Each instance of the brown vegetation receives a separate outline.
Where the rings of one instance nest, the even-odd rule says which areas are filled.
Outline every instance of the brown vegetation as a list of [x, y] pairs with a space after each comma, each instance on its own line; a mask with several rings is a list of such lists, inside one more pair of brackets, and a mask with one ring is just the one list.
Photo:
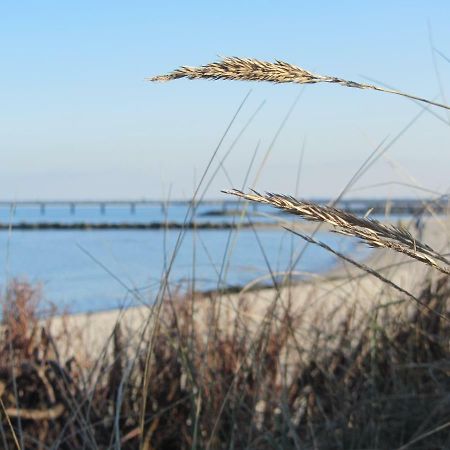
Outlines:
[[[448, 429], [450, 413], [449, 322], [423, 308], [399, 316], [398, 305], [384, 306], [357, 324], [349, 312], [342, 322], [339, 334], [328, 335], [318, 327], [312, 348], [297, 340], [293, 344], [291, 332], [302, 327], [301, 317], [294, 317], [288, 309], [281, 317], [271, 317], [254, 336], [238, 319], [228, 332], [213, 333], [208, 341], [201, 332], [188, 302], [179, 302], [162, 314], [164, 324], [157, 335], [151, 362], [146, 403], [144, 435], [140, 423], [145, 363], [145, 352], [132, 355], [124, 349], [127, 336], [122, 335], [119, 323], [110, 344], [112, 351], [100, 361], [96, 371], [82, 369], [76, 360], [60, 361], [57, 349], [63, 340], [71, 337], [60, 335], [56, 341], [48, 332], [48, 324], [37, 319], [35, 291], [27, 284], [13, 283], [8, 291], [4, 315], [0, 373], [1, 398], [4, 405], [1, 424], [2, 448], [16, 448], [8, 417], [21, 448], [58, 448], [62, 449], [95, 448], [151, 449], [226, 448], [325, 448], [329, 449], [376, 448], [446, 448], [450, 445]], [[442, 314], [450, 307], [450, 279], [446, 277], [431, 285], [427, 284], [420, 295], [421, 301]]]

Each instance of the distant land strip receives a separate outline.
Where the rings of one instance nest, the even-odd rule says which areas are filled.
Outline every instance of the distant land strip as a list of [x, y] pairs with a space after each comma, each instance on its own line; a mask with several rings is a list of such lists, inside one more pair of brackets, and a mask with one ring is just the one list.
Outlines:
[[82, 222], [72, 223], [46, 222], [29, 223], [28, 222], [10, 224], [6, 223], [0, 223], [0, 230], [62, 230], [150, 230], [173, 229], [177, 230], [182, 229], [215, 230], [221, 230], [241, 228], [258, 227], [258, 228], [265, 227], [271, 228], [277, 225], [276, 223], [260, 222], [251, 223], [247, 222], [239, 223], [230, 223], [224, 222], [220, 223], [202, 222], [189, 222], [185, 223], [175, 222], [128, 223], [86, 223]]

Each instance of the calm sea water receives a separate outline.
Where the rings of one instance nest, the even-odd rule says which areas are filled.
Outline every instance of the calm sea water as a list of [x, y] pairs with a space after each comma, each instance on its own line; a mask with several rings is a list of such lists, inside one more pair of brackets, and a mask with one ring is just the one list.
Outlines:
[[[45, 298], [60, 307], [75, 312], [101, 310], [126, 305], [152, 302], [158, 290], [162, 274], [171, 257], [180, 232], [176, 230], [162, 231], [157, 230], [33, 231], [0, 231], [0, 284], [4, 287], [8, 280], [14, 277], [41, 284]], [[173, 287], [182, 290], [189, 289], [194, 278], [196, 290], [214, 289], [219, 286], [244, 285], [259, 277], [263, 283], [270, 284], [268, 261], [272, 272], [284, 271], [290, 267], [293, 258], [304, 246], [304, 242], [299, 238], [279, 228], [251, 230], [207, 230], [186, 232], [172, 267], [170, 281]], [[110, 207], [102, 214], [98, 207], [77, 208], [73, 215], [68, 208], [47, 208], [43, 216], [38, 208], [18, 208], [13, 217], [6, 208], [0, 209], [0, 222], [104, 222], [117, 223], [150, 222], [167, 220], [182, 222], [186, 213], [186, 205], [171, 205], [166, 212], [157, 206], [137, 208], [134, 214], [126, 207]], [[317, 273], [329, 270], [336, 262], [335, 258], [325, 251], [315, 246], [309, 246], [295, 268], [296, 271]], [[319, 239], [344, 252], [362, 257], [369, 251], [348, 238], [328, 233], [316, 235]], [[196, 216], [196, 221], [220, 222], [236, 220], [233, 216], [209, 216], [204, 213], [220, 207], [201, 205]], [[251, 219], [267, 221], [275, 219], [253, 215]], [[260, 208], [259, 213], [266, 212]]]

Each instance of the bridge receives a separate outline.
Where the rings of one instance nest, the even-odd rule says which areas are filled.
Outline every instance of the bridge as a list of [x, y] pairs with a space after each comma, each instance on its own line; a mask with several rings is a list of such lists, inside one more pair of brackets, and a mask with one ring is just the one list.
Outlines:
[[[43, 216], [48, 208], [61, 207], [68, 209], [72, 214], [76, 214], [77, 208], [86, 207], [98, 208], [101, 214], [105, 214], [108, 207], [117, 207], [128, 208], [131, 214], [135, 213], [137, 207], [159, 207], [164, 211], [168, 206], [185, 205], [191, 204], [193, 200], [174, 200], [168, 201], [140, 199], [140, 200], [133, 199], [129, 200], [6, 200], [0, 200], [0, 208], [38, 208]], [[449, 211], [449, 197], [442, 197], [437, 199], [373, 199], [369, 198], [349, 199], [343, 199], [338, 201], [335, 206], [348, 212], [356, 214], [364, 214], [370, 210], [374, 214], [383, 214], [387, 212], [391, 214], [419, 214], [431, 208], [437, 213], [443, 213]], [[203, 200], [200, 204], [215, 207], [218, 212], [225, 212], [230, 208], [237, 208], [238, 200], [232, 199], [222, 200]], [[333, 203], [332, 199], [317, 198], [310, 200], [323, 205]], [[258, 210], [262, 205], [254, 203], [251, 208]]]
[[[163, 210], [170, 205], [189, 205], [193, 201], [185, 200], [162, 201], [160, 200], [143, 200], [20, 200], [16, 201], [6, 200], [0, 200], [0, 208], [5, 208], [9, 209], [14, 208], [36, 208], [40, 209], [42, 215], [45, 215], [47, 208], [61, 207], [66, 208], [74, 215], [77, 208], [84, 207], [97, 207], [103, 215], [108, 207], [119, 207], [128, 208], [133, 215], [138, 207], [159, 207]], [[212, 200], [205, 200], [201, 204], [221, 205], [225, 208], [228, 203], [235, 203], [235, 200], [216, 201]]]

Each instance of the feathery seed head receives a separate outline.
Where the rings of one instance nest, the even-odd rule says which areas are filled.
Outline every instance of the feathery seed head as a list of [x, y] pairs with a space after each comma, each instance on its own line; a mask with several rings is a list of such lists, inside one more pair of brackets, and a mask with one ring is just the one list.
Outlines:
[[351, 88], [374, 90], [402, 96], [413, 100], [427, 103], [436, 106], [450, 110], [450, 106], [438, 103], [419, 97], [398, 91], [364, 83], [355, 82], [332, 76], [325, 76], [316, 74], [297, 66], [278, 60], [274, 62], [262, 61], [250, 58], [226, 57], [220, 61], [211, 63], [198, 67], [183, 66], [167, 74], [148, 78], [149, 81], [158, 82], [164, 82], [182, 78], [193, 79], [231, 80], [254, 81], [263, 81], [275, 83], [286, 83], [313, 84], [322, 82], [336, 84]]

